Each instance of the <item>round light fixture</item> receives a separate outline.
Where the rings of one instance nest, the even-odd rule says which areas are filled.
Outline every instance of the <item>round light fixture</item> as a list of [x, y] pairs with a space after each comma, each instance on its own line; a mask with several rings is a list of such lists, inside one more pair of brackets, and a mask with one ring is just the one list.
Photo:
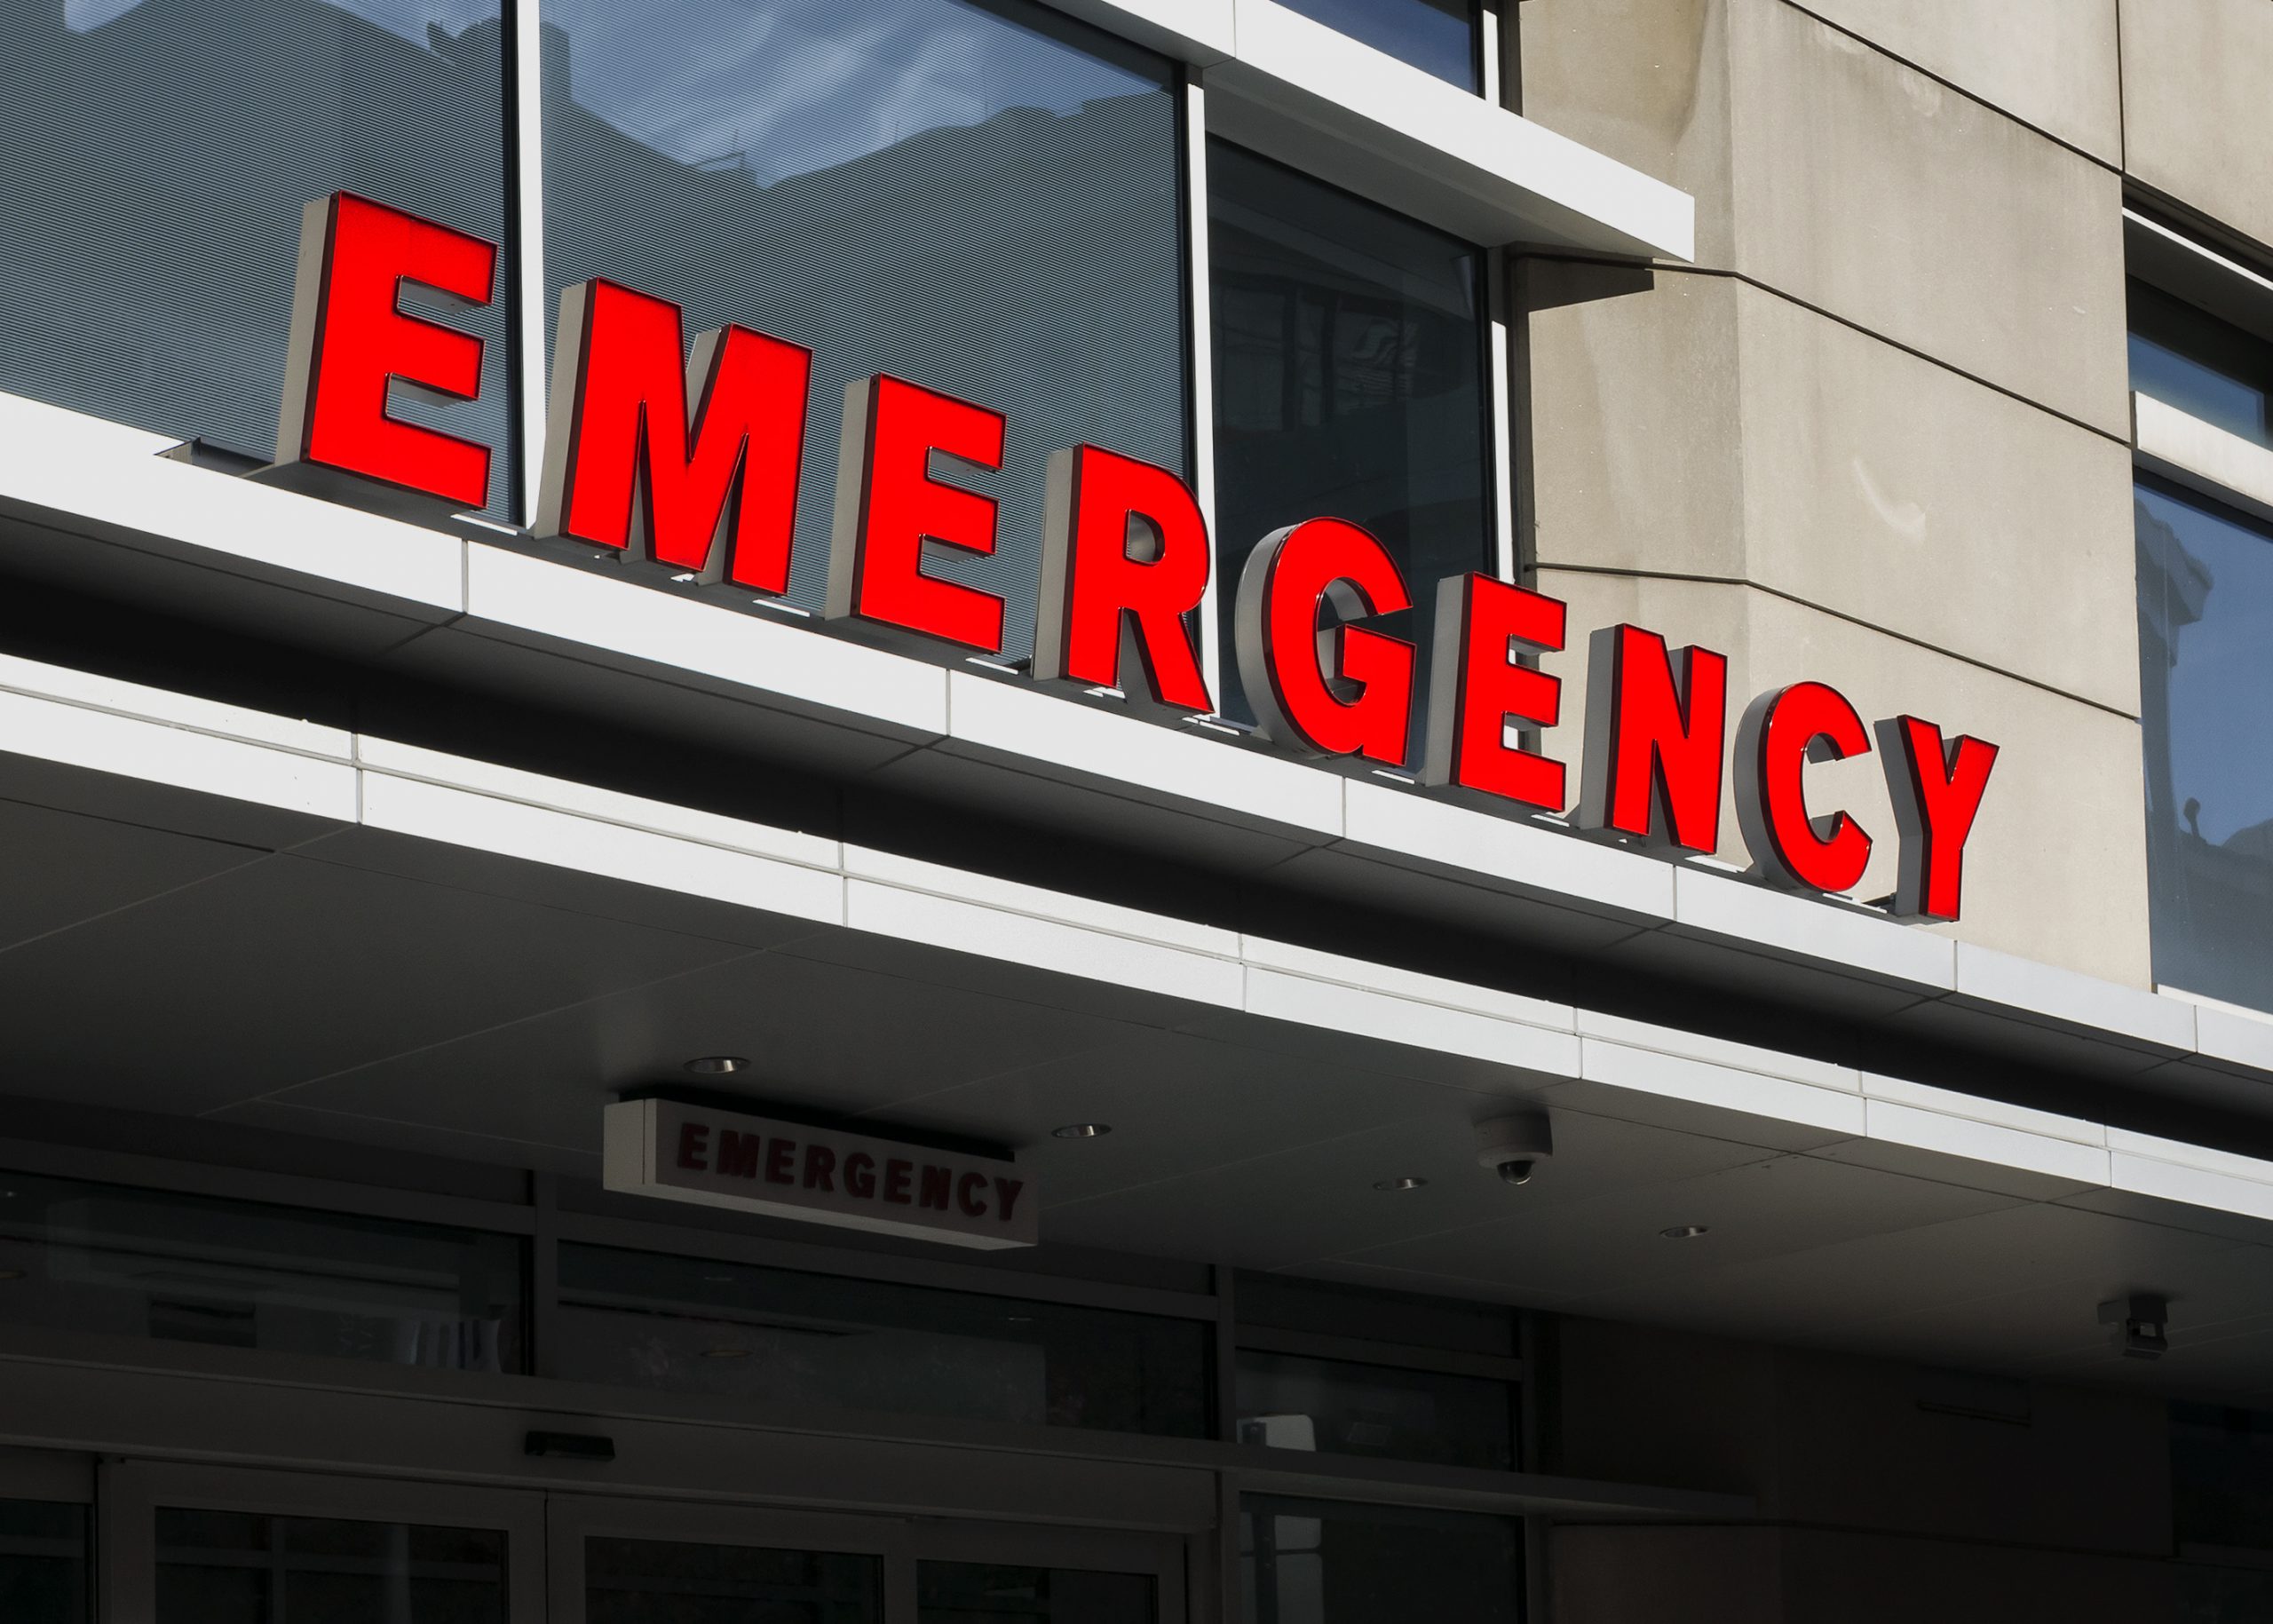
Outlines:
[[1683, 1240], [1699, 1237], [1708, 1233], [1708, 1226], [1695, 1224], [1670, 1226], [1659, 1232], [1662, 1238], [1672, 1240]]
[[725, 1075], [738, 1073], [748, 1069], [749, 1063], [746, 1058], [728, 1055], [699, 1057], [685, 1062], [684, 1069], [692, 1073], [709, 1075]]
[[1414, 1190], [1427, 1185], [1429, 1180], [1424, 1177], [1409, 1176], [1377, 1181], [1373, 1187], [1378, 1191], [1393, 1192]]
[[1061, 1126], [1052, 1130], [1052, 1137], [1073, 1140], [1099, 1138], [1113, 1131], [1110, 1124], [1093, 1122], [1083, 1122]]

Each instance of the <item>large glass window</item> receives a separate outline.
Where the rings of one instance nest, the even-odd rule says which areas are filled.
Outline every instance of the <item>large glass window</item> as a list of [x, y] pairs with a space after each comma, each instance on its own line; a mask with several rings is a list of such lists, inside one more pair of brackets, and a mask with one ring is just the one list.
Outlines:
[[683, 305], [689, 335], [733, 321], [813, 350], [812, 419], [803, 471], [792, 601], [817, 606], [825, 577], [839, 416], [847, 381], [886, 371], [1007, 414], [1008, 439], [1001, 472], [954, 474], [1001, 503], [995, 556], [945, 553], [927, 567], [1006, 596], [1006, 654], [1030, 650], [1045, 462], [1049, 452], [1083, 440], [1187, 472], [1180, 112], [1170, 65], [1023, 0], [675, 0], [638, 7], [589, 0], [543, 0], [547, 272], [552, 289], [602, 275]]
[[[505, 235], [500, 31], [497, 0], [0, 0], [0, 389], [157, 432], [205, 440], [265, 460], [274, 450], [303, 204], [345, 188], [499, 243]], [[441, 317], [486, 340], [482, 400], [444, 404], [398, 391], [400, 414], [492, 445], [492, 506], [504, 505], [511, 493], [504, 289], [489, 307]]]
[[521, 1243], [503, 1235], [16, 1174], [0, 1174], [0, 1322], [412, 1365], [494, 1371], [522, 1369]]
[[[1493, 565], [1481, 253], [1473, 247], [1219, 140], [1209, 147], [1210, 257], [1216, 455], [1216, 518], [1222, 634], [1229, 648], [1238, 575], [1247, 554], [1270, 532], [1319, 516], [1348, 519], [1373, 532], [1398, 559], [1418, 608], [1376, 621], [1381, 629], [1427, 642], [1437, 579]], [[1243, 720], [1253, 715], [1226, 661], [1224, 711]]]
[[2273, 393], [2273, 346], [2253, 335], [2222, 321], [2195, 305], [2134, 278], [2128, 284], [2130, 380], [2134, 390], [2261, 445], [2273, 446], [2273, 417], [2269, 417], [2269, 396]]
[[1293, 9], [1463, 89], [1480, 91], [1482, 86], [1477, 0], [1281, 0]]
[[748, 1398], [827, 1410], [886, 1412], [1198, 1438], [1208, 1433], [1208, 1327], [1199, 1322], [574, 1244], [561, 1247], [558, 1374], [566, 1377]]
[[1463, 1624], [1515, 1624], [1520, 1611], [1521, 1563], [1519, 1525], [1509, 1519], [1458, 1513], [1249, 1496], [1242, 1499], [1239, 1535], [1245, 1624], [1340, 1624], [1341, 1620], [1459, 1620]]
[[2205, 500], [2153, 482], [2141, 483], [2134, 502], [2154, 974], [2158, 982], [2210, 997], [2273, 1010], [2273, 535]]
[[1505, 1470], [1514, 1466], [1514, 1389], [1509, 1383], [1481, 1378], [1242, 1349], [1238, 1357], [1236, 1384], [1239, 1441], [1275, 1447]]
[[85, 1624], [89, 1617], [89, 1508], [75, 1503], [0, 1500], [0, 1618], [11, 1624]]

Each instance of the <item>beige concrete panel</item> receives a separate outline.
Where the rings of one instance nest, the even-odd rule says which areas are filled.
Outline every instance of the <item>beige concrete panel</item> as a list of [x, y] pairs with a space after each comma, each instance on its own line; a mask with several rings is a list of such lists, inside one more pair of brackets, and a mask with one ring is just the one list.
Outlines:
[[1531, 119], [1682, 189], [1697, 198], [1697, 263], [1725, 266], [1732, 251], [1730, 177], [1730, 95], [1725, 0], [1525, 0], [1509, 9], [1519, 31], [1523, 114]]
[[[1967, 851], [1965, 916], [1944, 934], [2134, 986], [2150, 987], [2142, 754], [2134, 720], [1749, 586], [1540, 569], [1537, 585], [1570, 604], [1573, 646], [1545, 664], [1564, 680], [1563, 725], [1546, 736], [1547, 753], [1575, 764], [1581, 757], [1586, 633], [1626, 620], [1663, 634], [1674, 646], [1697, 643], [1730, 657], [1730, 726], [1753, 695], [1803, 678], [1830, 683], [1869, 721], [1906, 712], [2000, 745], [2001, 753]], [[1877, 841], [1858, 898], [1880, 898], [1893, 890], [1897, 836], [1881, 770], [1874, 755], [1810, 768], [1810, 804], [1818, 812], [1847, 809]], [[1735, 820], [1733, 777], [1725, 779], [1719, 858], [1738, 867], [1750, 864]]]
[[1737, 311], [1740, 283], [1723, 276], [1526, 258], [1516, 265], [1515, 308], [1526, 313], [1530, 419], [1517, 496], [1527, 529], [1525, 556], [1543, 562], [1738, 578], [1745, 569], [1745, 520]]
[[2121, 0], [2123, 106], [2128, 170], [2138, 178], [2263, 243], [2273, 244], [2273, 101], [2266, 92], [2273, 78], [2273, 7], [2259, 0]]
[[1747, 287], [1738, 295], [1747, 580], [2133, 716], [2138, 709], [2135, 562], [2129, 507], [2133, 472], [2128, 447], [1772, 295]]
[[[1855, 324], [2119, 437], [2128, 435], [2119, 177], [2105, 167], [1782, 0], [1526, 0], [1518, 10], [1526, 115], [1693, 193], [1698, 203], [1698, 265], [1734, 270]], [[1983, 16], [1999, 8], [1938, 0], [1935, 5]], [[2105, 0], [2024, 0], [2026, 4], [2092, 5]]]
[[2128, 435], [2120, 177], [1779, 0], [1731, 0], [1731, 59], [1738, 67], [1733, 131], [1738, 270], [1905, 345], [2119, 436]]
[[2108, 162], [2119, 165], [2122, 142], [2116, 0], [1795, 0], [1803, 8]]
[[1527, 312], [1528, 463], [1521, 484], [1530, 557], [1540, 564], [1748, 581], [2118, 710], [2137, 711], [2130, 452], [2119, 443], [1752, 285], [1721, 276], [1526, 259], [1517, 264], [1517, 307]]

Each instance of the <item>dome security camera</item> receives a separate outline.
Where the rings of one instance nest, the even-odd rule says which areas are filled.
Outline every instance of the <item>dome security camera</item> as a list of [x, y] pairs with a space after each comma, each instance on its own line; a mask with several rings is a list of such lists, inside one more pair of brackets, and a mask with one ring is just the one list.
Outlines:
[[1552, 1156], [1554, 1149], [1551, 1123], [1547, 1113], [1532, 1111], [1489, 1120], [1477, 1125], [1478, 1165], [1494, 1170], [1506, 1183], [1519, 1185], [1531, 1182], [1538, 1162]]

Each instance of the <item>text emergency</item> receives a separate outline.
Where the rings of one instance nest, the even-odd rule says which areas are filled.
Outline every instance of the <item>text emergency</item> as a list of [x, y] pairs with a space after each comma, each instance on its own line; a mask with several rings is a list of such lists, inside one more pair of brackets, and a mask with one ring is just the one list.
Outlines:
[[[1578, 828], [1699, 854], [1717, 851], [1730, 730], [1725, 656], [1623, 623], [1590, 635], [1582, 765], [1573, 809], [1564, 764], [1522, 741], [1560, 720], [1560, 680], [1535, 664], [1567, 644], [1564, 604], [1480, 573], [1438, 582], [1435, 671], [1421, 762], [1407, 761], [1421, 655], [1414, 644], [1361, 622], [1413, 606], [1413, 589], [1383, 544], [1358, 525], [1320, 516], [1263, 537], [1236, 583], [1234, 654], [1263, 738], [1282, 750], [1416, 770], [1422, 786], [1573, 819]], [[770, 596], [787, 592], [808, 411], [809, 351], [734, 325], [686, 340], [677, 305], [598, 279], [563, 291], [535, 529]], [[493, 297], [495, 246], [371, 202], [342, 193], [308, 205], [277, 464], [352, 476], [463, 510], [487, 500], [489, 448], [393, 416], [392, 384], [470, 400], [479, 388], [481, 341], [401, 310], [404, 283], [478, 305]], [[1194, 630], [1213, 552], [1193, 493], [1174, 472], [1083, 444], [1053, 454], [1049, 463], [1033, 677], [1117, 690], [1134, 703], [1205, 715], [1214, 709]], [[1878, 750], [1891, 796], [1899, 844], [1894, 914], [1951, 921], [1960, 915], [1964, 852], [1999, 750], [1911, 715], [1865, 723], [1834, 688], [1805, 681], [1754, 698], [1736, 726], [1734, 797], [1743, 841], [1764, 879], [1794, 889], [1843, 893], [1860, 882], [1874, 840], [1847, 812], [1810, 812], [1805, 766]], [[992, 409], [881, 375], [850, 385], [843, 405], [825, 613], [992, 655], [1002, 653], [1004, 599], [924, 569], [928, 549], [995, 550], [996, 503], [940, 473], [938, 460], [999, 468], [1006, 420]]]

